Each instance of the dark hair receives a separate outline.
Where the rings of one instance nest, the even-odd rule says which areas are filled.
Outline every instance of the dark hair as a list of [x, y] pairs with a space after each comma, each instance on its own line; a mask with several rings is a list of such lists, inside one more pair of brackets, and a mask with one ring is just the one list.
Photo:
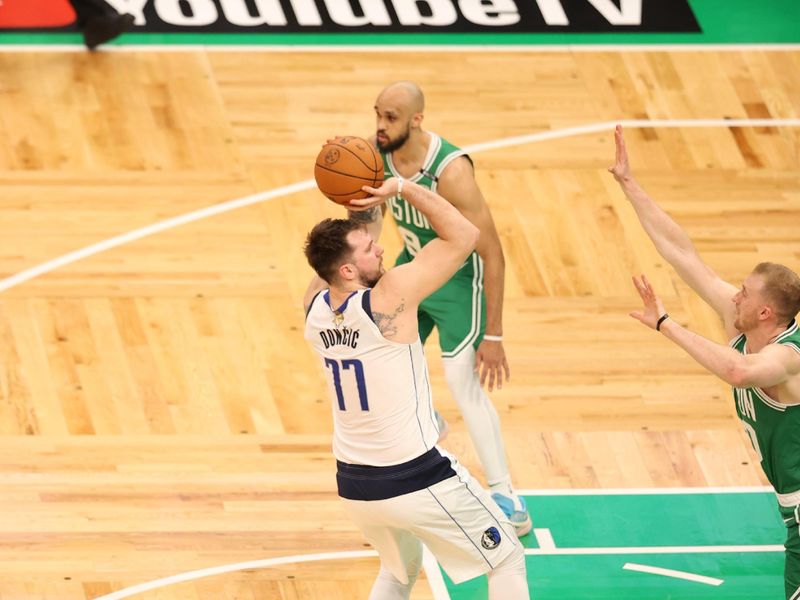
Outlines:
[[317, 224], [307, 235], [304, 252], [308, 262], [320, 278], [331, 284], [335, 278], [338, 268], [350, 258], [355, 249], [347, 242], [347, 237], [350, 232], [365, 227], [362, 223], [349, 219], [332, 219], [328, 218]]
[[782, 265], [769, 262], [761, 262], [754, 268], [753, 273], [761, 275], [764, 281], [763, 293], [769, 301], [773, 304], [773, 308], [780, 322], [788, 322], [800, 312], [800, 277], [790, 269]]

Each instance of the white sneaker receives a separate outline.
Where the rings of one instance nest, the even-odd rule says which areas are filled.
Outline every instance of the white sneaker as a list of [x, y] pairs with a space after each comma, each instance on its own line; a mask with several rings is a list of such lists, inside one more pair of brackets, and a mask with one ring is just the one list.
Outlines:
[[523, 498], [518, 498], [522, 509], [517, 509], [514, 501], [511, 497], [498, 493], [492, 493], [492, 498], [508, 518], [515, 529], [518, 537], [521, 537], [529, 533], [532, 529], [532, 521]]

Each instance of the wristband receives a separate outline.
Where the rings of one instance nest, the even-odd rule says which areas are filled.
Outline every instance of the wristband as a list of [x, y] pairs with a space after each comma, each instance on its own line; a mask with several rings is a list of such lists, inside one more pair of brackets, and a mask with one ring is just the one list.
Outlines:
[[483, 338], [484, 341], [499, 342], [501, 342], [503, 338], [501, 337], [503, 336], [488, 335], [484, 335]]
[[397, 196], [402, 198], [402, 191], [404, 179], [402, 178], [398, 178]]
[[660, 331], [660, 328], [662, 324], [665, 320], [669, 318], [669, 317], [668, 313], [664, 313], [658, 320], [656, 324], [656, 331]]

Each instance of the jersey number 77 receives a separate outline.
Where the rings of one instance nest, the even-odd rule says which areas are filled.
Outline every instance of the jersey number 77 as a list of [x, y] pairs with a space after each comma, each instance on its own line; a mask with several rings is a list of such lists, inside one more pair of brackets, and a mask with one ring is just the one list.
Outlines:
[[361, 361], [356, 359], [351, 359], [339, 361], [330, 358], [326, 358], [324, 362], [326, 366], [330, 369], [333, 379], [333, 383], [337, 398], [339, 409], [343, 411], [347, 410], [345, 403], [341, 380], [341, 371], [352, 369], [356, 381], [360, 405], [362, 411], [369, 411], [368, 399], [364, 375], [363, 365]]

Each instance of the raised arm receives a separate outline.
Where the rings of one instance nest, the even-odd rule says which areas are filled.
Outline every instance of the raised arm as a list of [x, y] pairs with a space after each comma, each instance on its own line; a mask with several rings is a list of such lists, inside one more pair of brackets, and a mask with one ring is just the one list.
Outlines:
[[[382, 199], [378, 199], [376, 205], [372, 206], [365, 206], [353, 207], [355, 211], [348, 207], [348, 217], [365, 225], [374, 242], [378, 242], [382, 233], [383, 217], [385, 213], [386, 206]], [[376, 148], [376, 136], [372, 135], [366, 140]]]
[[378, 242], [382, 233], [383, 215], [385, 204], [381, 206], [374, 206], [365, 210], [352, 210], [348, 209], [348, 218], [364, 225], [374, 242]]
[[410, 181], [402, 181], [396, 178], [389, 178], [379, 189], [363, 188], [373, 194], [373, 198], [350, 203], [372, 204], [375, 198], [385, 199], [398, 194], [425, 215], [438, 237], [424, 246], [411, 262], [391, 269], [380, 280], [373, 293], [373, 298], [377, 299], [384, 295], [403, 297], [408, 307], [417, 305], [425, 298], [444, 284], [458, 270], [475, 247], [480, 231], [451, 204], [439, 195]]
[[[500, 338], [503, 334], [503, 311], [505, 272], [505, 259], [499, 236], [490, 210], [475, 180], [473, 166], [468, 157], [460, 157], [449, 164], [441, 175], [437, 191], [450, 202], [471, 222], [480, 230], [480, 237], [475, 249], [484, 262], [484, 287], [486, 298], [486, 321], [485, 334], [491, 338]], [[484, 339], [476, 351], [476, 367], [480, 372], [481, 385], [485, 382], [488, 375], [489, 391], [493, 389], [495, 381], [500, 388], [504, 380], [508, 380], [510, 373], [502, 341], [494, 339]]]
[[[645, 276], [633, 277], [633, 282], [643, 302], [643, 310], [630, 313], [632, 317], [650, 328], [655, 329], [679, 346], [703, 367], [732, 386], [739, 388], [758, 387], [762, 388], [785, 385], [792, 378], [797, 378], [800, 373], [800, 355], [786, 345], [768, 344], [755, 353], [744, 355], [729, 346], [712, 341], [689, 330], [667, 317], [661, 318], [666, 312], [663, 305]], [[776, 399], [780, 402], [792, 403], [797, 400], [790, 393], [785, 396], [781, 395]]]
[[609, 169], [633, 207], [645, 231], [653, 242], [658, 252], [676, 271], [683, 280], [715, 310], [722, 319], [727, 333], [732, 338], [737, 332], [733, 324], [735, 316], [732, 298], [737, 292], [736, 287], [724, 281], [702, 260], [687, 233], [662, 209], [649, 196], [632, 175], [621, 126], [617, 125], [615, 132], [616, 158], [615, 165]]

